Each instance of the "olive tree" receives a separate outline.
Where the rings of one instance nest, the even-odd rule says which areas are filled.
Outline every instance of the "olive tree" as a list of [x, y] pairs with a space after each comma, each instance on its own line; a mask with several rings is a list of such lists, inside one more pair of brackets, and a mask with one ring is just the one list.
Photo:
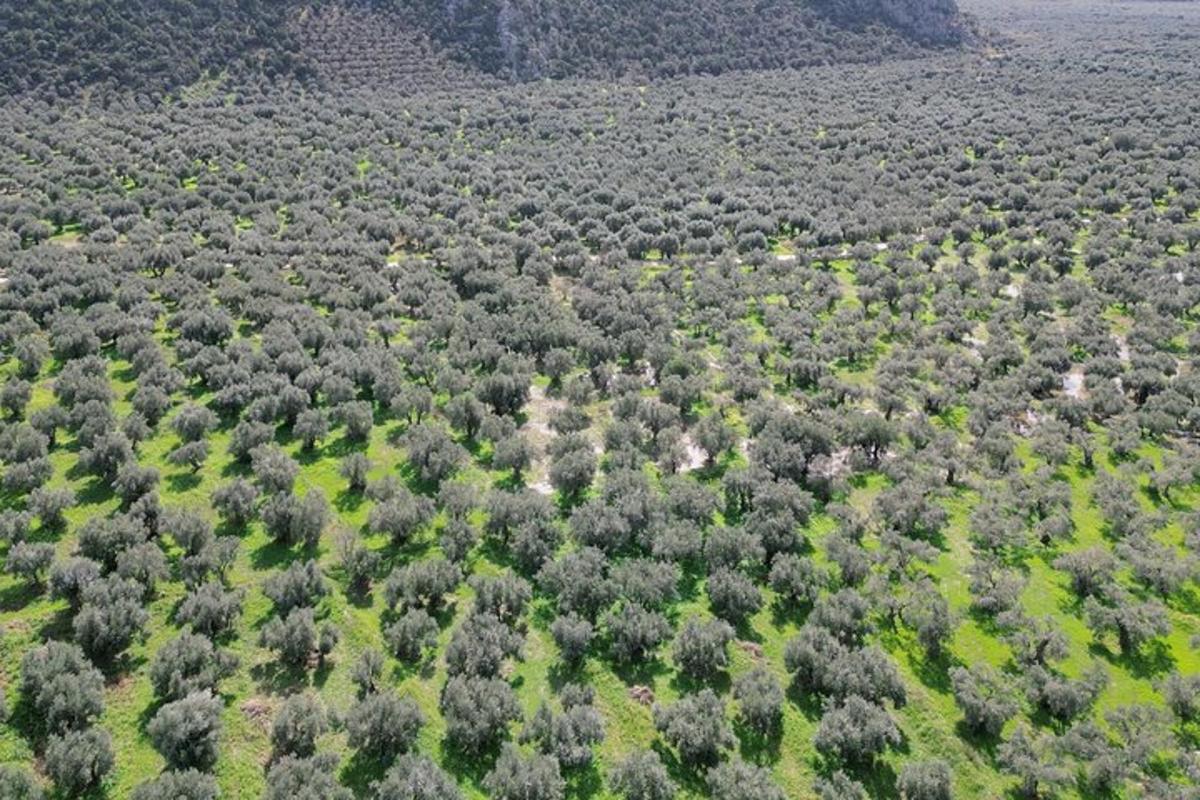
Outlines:
[[609, 775], [609, 782], [614, 792], [626, 800], [670, 800], [676, 796], [679, 787], [672, 779], [657, 753], [651, 750], [635, 751], [614, 766]]
[[330, 728], [328, 716], [320, 700], [310, 692], [301, 692], [288, 697], [273, 718], [270, 734], [273, 753], [277, 756], [293, 756], [299, 758], [307, 758], [315, 754], [316, 740]]
[[682, 760], [691, 763], [711, 764], [718, 760], [722, 752], [735, 745], [735, 739], [726, 718], [724, 705], [720, 698], [708, 688], [698, 693], [684, 696], [670, 706], [655, 705], [653, 709], [654, 725], [668, 743], [677, 749]]
[[218, 785], [214, 778], [194, 769], [184, 771], [166, 772], [156, 778], [135, 787], [130, 795], [131, 800], [217, 800], [219, 793]]
[[412, 748], [421, 727], [424, 723], [424, 716], [414, 701], [403, 698], [391, 691], [371, 693], [361, 699], [350, 711], [345, 721], [349, 746], [372, 758], [389, 761]]
[[114, 767], [115, 763], [110, 734], [100, 727], [91, 727], [52, 736], [47, 741], [43, 758], [46, 773], [62, 793], [68, 796], [76, 796], [101, 783]]
[[499, 679], [470, 676], [456, 676], [450, 678], [442, 691], [440, 709], [445, 720], [450, 741], [465, 753], [477, 755], [506, 737], [509, 723], [520, 718], [520, 708], [515, 695], [509, 684]]
[[147, 733], [155, 747], [173, 769], [185, 769], [192, 768], [207, 770], [216, 763], [221, 727], [220, 717], [223, 706], [220, 700], [207, 691], [197, 691], [186, 695], [183, 699], [171, 702], [161, 707], [147, 725]]

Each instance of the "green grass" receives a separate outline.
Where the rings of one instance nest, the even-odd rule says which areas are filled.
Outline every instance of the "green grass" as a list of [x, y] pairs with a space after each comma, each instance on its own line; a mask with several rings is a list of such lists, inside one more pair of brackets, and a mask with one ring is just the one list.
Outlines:
[[[437, 522], [401, 548], [365, 530], [370, 501], [348, 493], [337, 469], [340, 458], [357, 447], [374, 463], [372, 478], [401, 473], [406, 454], [395, 443], [404, 423], [382, 417], [368, 443], [355, 447], [336, 430], [311, 454], [280, 434], [283, 445], [302, 465], [297, 491], [323, 491], [337, 515], [312, 553], [272, 543], [259, 521], [236, 533], [242, 543], [228, 582], [246, 591], [245, 610], [227, 647], [240, 659], [238, 671], [220, 685], [226, 709], [216, 776], [225, 798], [257, 798], [265, 787], [269, 718], [287, 693], [316, 690], [329, 708], [344, 713], [354, 700], [350, 671], [358, 653], [367, 648], [384, 649], [381, 620], [386, 610], [378, 587], [363, 602], [346, 597], [334, 545], [337, 536], [349, 531], [384, 556], [386, 567], [437, 554]], [[903, 677], [910, 700], [896, 713], [905, 743], [861, 775], [877, 797], [896, 797], [892, 779], [904, 763], [929, 758], [946, 759], [953, 771], [956, 797], [1002, 797], [1012, 782], [998, 771], [990, 746], [963, 737], [947, 674], [950, 666], [984, 661], [1005, 669], [1012, 655], [991, 624], [971, 612], [967, 568], [975, 556], [970, 539], [970, 511], [992, 487], [977, 475], [939, 499], [949, 516], [936, 561], [916, 568], [928, 572], [949, 602], [957, 624], [945, 656], [931, 664], [909, 630], [880, 628], [872, 638], [891, 654]], [[508, 674], [527, 717], [566, 679], [592, 684], [608, 730], [592, 769], [570, 776], [570, 798], [610, 798], [603, 778], [614, 764], [635, 749], [659, 746], [687, 798], [705, 797], [701, 777], [660, 745], [649, 708], [630, 697], [632, 686], [649, 686], [658, 702], [671, 703], [687, 687], [674, 670], [666, 646], [653, 661], [636, 668], [620, 667], [597, 654], [575, 674], [564, 674], [547, 628], [553, 613], [552, 599], [537, 597], [530, 612], [523, 654]], [[1074, 676], [1099, 659], [1111, 678], [1097, 705], [1100, 712], [1133, 702], [1160, 702], [1153, 681], [1162, 671], [1119, 655], [1114, 642], [1097, 641], [1084, 623], [1065, 575], [1051, 565], [1058, 554], [1098, 544], [1109, 545], [1102, 517], [1090, 498], [1096, 475], [1082, 468], [1077, 456], [1055, 475], [1069, 485], [1075, 537], [1053, 548], [1031, 547], [1020, 560], [1029, 582], [1020, 602], [1030, 615], [1052, 617], [1070, 639], [1070, 656], [1059, 666]], [[152, 655], [180, 631], [171, 616], [184, 591], [178, 580], [161, 584], [144, 638], [129, 649], [106, 689], [106, 710], [100, 722], [113, 735], [118, 767], [96, 797], [125, 798], [137, 784], [156, 776], [165, 766], [144, 732], [155, 707], [147, 674]], [[336, 590], [319, 604], [319, 617], [336, 625], [342, 639], [326, 667], [303, 675], [279, 670], [271, 654], [257, 644], [258, 630], [274, 611], [260, 589], [265, 578], [294, 559], [317, 557]], [[813, 778], [828, 770], [811, 743], [821, 715], [813, 698], [788, 695], [780, 737], [764, 743], [741, 731], [739, 754], [769, 767], [789, 798], [811, 798]], [[70, 621], [66, 606], [0, 575], [0, 681], [13, 699], [22, 655], [49, 635], [68, 635]], [[227, 456], [228, 426], [210, 436], [210, 457], [195, 474], [170, 466], [165, 457], [178, 443], [167, 418], [138, 450], [139, 462], [159, 469], [164, 506], [190, 508], [216, 521], [209, 498], [218, 485], [244, 470]], [[447, 671], [440, 657], [415, 669], [390, 660], [387, 674], [400, 692], [416, 701], [427, 717], [418, 746], [449, 769], [471, 799], [487, 796], [481, 784], [487, 761], [467, 762], [447, 748], [437, 700]], [[718, 678], [731, 718], [735, 709], [728, 688], [734, 677], [762, 663], [786, 686], [783, 649], [803, 623], [804, 613], [779, 611], [767, 590], [765, 607], [740, 628], [729, 674]], [[68, 512], [65, 532], [36, 531], [35, 538], [51, 538], [63, 557], [73, 550], [76, 530], [91, 516], [115, 512], [118, 502], [101, 482], [73, 472], [78, 449], [66, 434], [53, 452], [54, 485], [71, 485], [82, 501]], [[1200, 670], [1200, 660], [1188, 641], [1198, 628], [1194, 603], [1171, 603], [1172, 632], [1163, 641], [1163, 659], [1186, 675]], [[342, 756], [339, 778], [362, 798], [383, 768], [353, 757], [341, 732], [323, 738], [320, 748]], [[856, 477], [837, 498], [866, 513], [889, 482], [881, 472]], [[0, 762], [32, 763], [37, 753], [20, 724], [0, 725]], [[787, 294], [768, 288], [747, 303], [746, 321], [752, 341], [774, 343], [759, 309], [788, 302]], [[1184, 534], [1179, 517], [1193, 509], [1200, 492], [1194, 485], [1175, 493], [1170, 522], [1155, 535], [1179, 547]], [[833, 314], [863, 308], [850, 259], [836, 259], [831, 266], [842, 292]], [[878, 343], [874, 354], [836, 372], [845, 382], [868, 389], [891, 345]], [[675, 624], [693, 615], [710, 616], [700, 576], [689, 576], [686, 593], [669, 613]], [[817, 563], [828, 567], [821, 544], [835, 523], [820, 507], [803, 529]], [[118, 414], [126, 415], [133, 386], [129, 364], [113, 359], [110, 370]], [[471, 589], [464, 583], [454, 596], [439, 639], [439, 653], [471, 602]], [[486, 489], [504, 478], [486, 468], [487, 447], [457, 477]], [[495, 573], [507, 567], [484, 546], [469, 559], [470, 573]], [[36, 384], [31, 410], [52, 403], [53, 364]], [[966, 408], [955, 406], [936, 420], [965, 439]], [[1016, 449], [1027, 474], [1040, 465], [1026, 442]], [[1114, 309], [1106, 316], [1115, 332], [1128, 332], [1131, 319]], [[589, 409], [602, 425], [609, 416], [606, 403]], [[1114, 468], [1104, 448], [1096, 456], [1097, 469]], [[1161, 459], [1161, 447], [1147, 444], [1139, 456]], [[731, 456], [707, 476], [712, 480], [741, 456]], [[181, 554], [168, 540], [167, 551], [173, 566]], [[713, 406], [715, 378], [702, 407]], [[743, 415], [735, 408], [730, 420], [741, 429]], [[361, 177], [371, 168], [366, 158], [357, 165]], [[251, 228], [253, 220], [238, 218], [238, 229]], [[170, 338], [160, 330], [160, 343], [170, 351]], [[1147, 511], [1155, 508], [1151, 496], [1142, 492]], [[762, 647], [759, 658], [741, 641]], [[723, 348], [712, 344], [708, 351], [718, 359]], [[1083, 797], [1074, 786], [1062, 796]], [[654, 262], [647, 272], [670, 268]], [[873, 532], [866, 545], [879, 549]]]

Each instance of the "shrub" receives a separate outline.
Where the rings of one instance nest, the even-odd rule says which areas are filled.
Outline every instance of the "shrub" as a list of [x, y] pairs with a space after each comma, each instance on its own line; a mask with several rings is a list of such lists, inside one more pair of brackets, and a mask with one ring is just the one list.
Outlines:
[[542, 753], [553, 756], [562, 767], [572, 769], [585, 767], [592, 762], [592, 745], [604, 740], [603, 719], [593, 705], [594, 700], [592, 688], [569, 683], [561, 691], [563, 710], [561, 714], [554, 712], [547, 703], [542, 703], [522, 731], [520, 738], [521, 743], [534, 742]]
[[966, 725], [975, 732], [991, 737], [997, 736], [1007, 721], [1017, 713], [1018, 706], [1006, 681], [998, 671], [984, 664], [976, 664], [969, 668], [957, 667], [951, 669], [949, 674], [956, 703], [963, 712]]
[[891, 716], [886, 710], [858, 696], [852, 695], [826, 709], [813, 741], [815, 748], [825, 757], [852, 764], [869, 764], [889, 746], [899, 745], [901, 739], [899, 730]]
[[604, 624], [611, 638], [610, 647], [610, 656], [619, 663], [636, 663], [649, 658], [670, 635], [671, 629], [669, 622], [661, 613], [647, 610], [633, 603], [624, 603], [619, 611], [607, 614], [604, 619]]
[[898, 777], [897, 786], [903, 800], [952, 800], [951, 784], [951, 772], [949, 766], [942, 760], [932, 760], [907, 763], [902, 768]]
[[518, 655], [523, 637], [490, 613], [473, 612], [465, 618], [455, 630], [445, 651], [445, 659], [450, 675], [468, 674], [483, 677], [494, 677], [498, 675], [505, 659]]
[[787, 795], [773, 782], [770, 771], [766, 768], [747, 763], [738, 757], [728, 762], [716, 766], [709, 769], [706, 777], [709, 791], [713, 800], [783, 800]]
[[653, 709], [654, 724], [666, 741], [677, 749], [682, 760], [691, 763], [711, 764], [718, 760], [722, 752], [735, 744], [735, 740], [725, 715], [724, 703], [710, 689], [705, 689], [696, 694], [686, 695], [670, 706], [655, 705]]
[[142, 631], [150, 616], [142, 606], [143, 587], [133, 581], [113, 576], [89, 583], [82, 591], [82, 605], [72, 622], [75, 639], [91, 657], [109, 661], [125, 650]]
[[191, 625], [194, 631], [212, 639], [220, 636], [231, 629], [241, 612], [243, 596], [240, 590], [226, 590], [218, 583], [210, 582], [201, 585], [188, 593], [180, 605], [176, 616], [178, 623]]
[[99, 784], [112, 769], [115, 763], [110, 735], [98, 726], [52, 736], [47, 742], [44, 755], [44, 765], [46, 773], [62, 793], [69, 796], [76, 796]]
[[614, 767], [609, 776], [609, 781], [613, 791], [626, 800], [670, 800], [676, 796], [678, 788], [655, 751], [635, 751]]
[[710, 575], [707, 581], [706, 589], [713, 613], [733, 624], [738, 624], [757, 611], [762, 606], [762, 594], [749, 578], [742, 574], [728, 569], [719, 569]]
[[446, 723], [448, 736], [455, 746], [468, 754], [477, 754], [496, 744], [506, 736], [509, 723], [520, 718], [520, 708], [512, 688], [500, 679], [469, 676], [456, 676], [450, 678], [443, 690], [440, 702], [440, 709]]
[[150, 721], [146, 730], [154, 746], [173, 769], [194, 769], [206, 770], [214, 765], [217, 758], [221, 724], [220, 717], [223, 706], [219, 700], [207, 691], [192, 692], [182, 699], [163, 705]]
[[439, 630], [437, 623], [428, 613], [421, 609], [415, 609], [404, 614], [384, 630], [384, 637], [396, 658], [409, 663], [415, 663], [421, 659], [426, 650], [433, 648], [436, 644]]
[[180, 700], [194, 692], [216, 692], [219, 681], [233, 673], [237, 665], [237, 658], [218, 650], [207, 637], [193, 633], [183, 632], [176, 638], [159, 649], [153, 657], [150, 667], [150, 681], [157, 698], [169, 701]]
[[294, 562], [285, 570], [273, 573], [263, 582], [263, 593], [275, 604], [277, 613], [284, 615], [296, 608], [311, 607], [328, 593], [328, 587], [320, 568], [315, 560], [309, 560], [305, 562]]
[[763, 667], [757, 667], [737, 677], [733, 685], [733, 694], [738, 703], [740, 718], [748, 728], [761, 736], [766, 736], [778, 729], [781, 722], [784, 694], [783, 690], [774, 676]]
[[690, 677], [700, 680], [707, 680], [720, 671], [728, 667], [728, 645], [734, 637], [733, 629], [724, 620], [714, 620], [703, 623], [693, 616], [685, 622], [676, 637], [673, 652], [673, 658], [679, 670]]
[[167, 772], [152, 780], [135, 787], [130, 796], [130, 800], [216, 800], [219, 795], [218, 785], [214, 778], [195, 769], [176, 772]]
[[578, 665], [584, 658], [590, 646], [594, 633], [593, 625], [587, 620], [574, 614], [557, 617], [550, 627], [550, 633], [559, 649], [563, 661], [569, 665]]
[[428, 757], [423, 755], [407, 754], [397, 759], [380, 782], [374, 786], [376, 800], [461, 800], [463, 794], [450, 776]]
[[260, 633], [260, 644], [275, 652], [283, 663], [292, 667], [305, 667], [317, 647], [317, 628], [311, 608], [297, 608], [292, 610], [284, 618], [274, 617], [263, 626]]
[[310, 758], [302, 759], [286, 756], [274, 762], [267, 773], [267, 788], [263, 800], [353, 800], [354, 796], [352, 792], [338, 784], [336, 778], [338, 759], [331, 754], [319, 754]]
[[522, 756], [517, 748], [506, 743], [492, 770], [484, 777], [484, 785], [490, 796], [499, 800], [526, 800], [531, 797], [540, 800], [560, 800], [564, 796], [566, 785], [560, 773], [558, 761], [551, 757], [543, 755]]
[[412, 748], [424, 720], [423, 714], [413, 700], [401, 698], [392, 691], [368, 694], [352, 708], [346, 720], [349, 746], [372, 758], [389, 761]]
[[34, 587], [40, 586], [43, 577], [53, 561], [55, 553], [55, 547], [48, 543], [17, 542], [9, 550], [4, 567], [9, 573], [23, 577]]
[[273, 751], [276, 756], [290, 756], [307, 759], [315, 753], [316, 741], [329, 727], [327, 715], [319, 699], [311, 693], [303, 692], [291, 696], [283, 703], [273, 720], [270, 735]]

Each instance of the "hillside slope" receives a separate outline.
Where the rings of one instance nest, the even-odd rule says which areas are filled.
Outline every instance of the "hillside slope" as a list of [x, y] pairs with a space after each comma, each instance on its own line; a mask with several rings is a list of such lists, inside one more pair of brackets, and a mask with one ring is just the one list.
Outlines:
[[88, 89], [161, 95], [205, 78], [222, 77], [236, 83], [251, 79], [320, 79], [333, 86], [461, 85], [462, 70], [505, 79], [655, 77], [835, 63], [870, 62], [917, 55], [932, 46], [952, 46], [964, 42], [966, 27], [953, 0], [571, 0], [215, 0], [203, 3], [187, 0], [109, 2], [105, 0], [0, 1], [0, 88], [9, 95], [31, 92], [73, 98]]
[[663, 0], [654, 3], [643, 0], [424, 0], [422, 22], [436, 39], [483, 71], [522, 80], [541, 78], [639, 76], [718, 73], [735, 69], [783, 68], [823, 63], [875, 61], [893, 55], [912, 55], [927, 46], [957, 44], [964, 40], [966, 28], [953, 0]]
[[251, 71], [265, 76], [305, 72], [294, 41], [282, 24], [291, 0], [120, 0], [1, 0], [0, 5], [0, 87], [9, 95], [35, 89], [69, 98], [90, 86], [156, 94], [191, 82], [208, 73]]

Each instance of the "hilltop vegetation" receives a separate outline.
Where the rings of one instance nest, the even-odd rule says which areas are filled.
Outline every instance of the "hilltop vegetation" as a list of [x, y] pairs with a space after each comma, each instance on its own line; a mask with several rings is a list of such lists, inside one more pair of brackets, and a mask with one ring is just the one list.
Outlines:
[[[918, 48], [922, 57], [799, 69], [733, 70], [648, 79], [636, 48], [606, 60], [547, 35], [538, 68], [571, 80], [524, 82], [469, 48], [447, 58], [434, 28], [400, 24], [396, 9], [322, 3], [282, 16], [296, 60], [267, 77], [252, 54], [271, 29], [239, 24], [230, 57], [215, 42], [166, 71], [111, 63], [47, 93], [43, 76], [17, 86], [0, 113], [0, 798], [592, 800], [837, 798], [1194, 798], [1198, 781], [1200, 422], [1200, 186], [1198, 8], [1187, 4], [973, 4], [991, 48]], [[854, 3], [821, 10], [847, 42], [905, 23], [914, 4], [881, 3], [891, 16], [847, 26]], [[185, 53], [190, 19], [147, 11], [147, 31], [161, 19]], [[238, 12], [266, 23], [272, 6], [237, 3]], [[582, 26], [594, 9], [583, 3], [562, 18]]]
[[0, 4], [0, 85], [7, 95], [33, 90], [71, 98], [85, 90], [159, 94], [207, 75], [231, 71], [241, 74], [258, 73], [268, 76], [288, 74], [298, 66], [295, 45], [282, 23], [287, 0], [215, 0], [199, 3], [182, 0], [124, 0], [115, 3], [104, 0], [8, 0]]
[[484, 72], [523, 79], [578, 77], [601, 78], [624, 76], [659, 77], [686, 74], [715, 74], [732, 70], [785, 68], [835, 62], [850, 63], [919, 54], [923, 46], [960, 44], [968, 32], [953, 0], [766, 0], [666, 0], [650, 4], [640, 0], [563, 2], [559, 0], [465, 0], [461, 2], [426, 1], [419, 13], [419, 24], [453, 53]]
[[[239, 86], [250, 83], [319, 85], [340, 90], [413, 83], [422, 89], [473, 84], [492, 76], [503, 79], [648, 77], [870, 61], [920, 54], [932, 46], [960, 44], [968, 31], [952, 0], [773, 0], [767, 3], [736, 0], [601, 3], [548, 0], [241, 0], [110, 3], [103, 0], [0, 2], [0, 85], [9, 95], [34, 91], [48, 96], [101, 98], [142, 93], [154, 97], [203, 81]], [[373, 64], [375, 72], [346, 71], [347, 62]]]

